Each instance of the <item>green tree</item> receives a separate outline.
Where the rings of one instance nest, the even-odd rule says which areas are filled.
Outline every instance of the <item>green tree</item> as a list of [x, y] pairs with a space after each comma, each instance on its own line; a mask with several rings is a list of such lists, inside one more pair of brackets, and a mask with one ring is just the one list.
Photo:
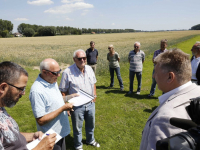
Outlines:
[[200, 30], [200, 24], [199, 24], [197, 25], [196, 25], [192, 27], [191, 26], [191, 30]]
[[24, 35], [27, 37], [32, 37], [35, 33], [35, 31], [31, 28], [25, 28], [24, 31]]

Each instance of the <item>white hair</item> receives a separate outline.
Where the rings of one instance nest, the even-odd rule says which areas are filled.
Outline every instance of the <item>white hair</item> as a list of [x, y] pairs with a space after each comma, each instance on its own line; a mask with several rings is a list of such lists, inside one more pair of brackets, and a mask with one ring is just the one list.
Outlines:
[[111, 43], [108, 47], [114, 48], [114, 47]]
[[140, 42], [135, 42], [134, 45], [137, 44], [140, 46], [141, 46]]
[[80, 51], [84, 53], [86, 55], [85, 51], [81, 49], [79, 49], [75, 51], [73, 55], [73, 58], [75, 58], [78, 51], [79, 53]]
[[40, 72], [42, 73], [43, 68], [44, 69], [49, 70], [50, 66], [49, 67], [49, 62], [43, 60], [40, 64]]

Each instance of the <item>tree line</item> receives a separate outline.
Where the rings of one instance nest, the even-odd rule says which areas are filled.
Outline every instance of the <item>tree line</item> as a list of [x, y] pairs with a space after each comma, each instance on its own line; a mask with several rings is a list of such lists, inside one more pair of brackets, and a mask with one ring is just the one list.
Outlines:
[[200, 24], [194, 26], [193, 27], [192, 25], [191, 30], [200, 30]]
[[135, 30], [133, 29], [99, 29], [83, 28], [81, 29], [68, 26], [59, 26], [53, 27], [55, 26], [50, 26], [32, 25], [23, 23], [19, 25], [17, 29], [19, 33], [20, 33], [26, 36], [46, 36], [63, 35], [79, 35], [83, 34], [100, 33], [120, 33], [131, 32], [135, 32]]
[[13, 25], [11, 21], [5, 20], [0, 19], [0, 37], [6, 37], [10, 34], [8, 33], [11, 33], [13, 29]]

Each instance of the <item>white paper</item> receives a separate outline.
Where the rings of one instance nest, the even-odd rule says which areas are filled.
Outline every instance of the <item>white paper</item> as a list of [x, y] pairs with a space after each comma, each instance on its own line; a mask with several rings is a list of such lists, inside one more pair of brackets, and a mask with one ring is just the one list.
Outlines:
[[[50, 129], [44, 134], [43, 133], [42, 139], [48, 135], [46, 134], [51, 134], [56, 133], [56, 139], [55, 143], [56, 143], [62, 138], [58, 133], [57, 134], [54, 130]], [[30, 150], [31, 150], [37, 146], [41, 140], [37, 139], [27, 144], [26, 147]]]
[[93, 100], [94, 98], [94, 97], [88, 94], [81, 90], [79, 90], [78, 94], [80, 95], [78, 96], [73, 98], [68, 101], [69, 103], [73, 103], [74, 106], [80, 106], [89, 102]]

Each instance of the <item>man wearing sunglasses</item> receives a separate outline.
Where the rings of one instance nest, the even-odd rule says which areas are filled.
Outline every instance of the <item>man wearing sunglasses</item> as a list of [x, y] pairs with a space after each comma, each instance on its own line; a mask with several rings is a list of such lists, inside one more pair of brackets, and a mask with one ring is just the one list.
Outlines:
[[[28, 75], [27, 71], [20, 66], [14, 63], [10, 62], [6, 61], [8, 62], [4, 62], [0, 63], [0, 134], [0, 150], [29, 150], [26, 146], [26, 144], [38, 138], [41, 139], [43, 133], [39, 131], [40, 132], [30, 133], [20, 133], [18, 125], [12, 117], [7, 113], [5, 108], [3, 107], [13, 107], [25, 93], [25, 88], [27, 84], [28, 79]], [[43, 139], [40, 142], [33, 150], [52, 150], [54, 146], [56, 139], [56, 134], [52, 134], [48, 136], [47, 136]]]
[[91, 66], [95, 74], [96, 70], [96, 66], [98, 57], [98, 51], [99, 50], [95, 49], [95, 43], [96, 42], [92, 41], [90, 43], [90, 48], [86, 50], [87, 64], [87, 65]]
[[128, 94], [134, 93], [133, 92], [133, 85], [134, 79], [135, 73], [137, 78], [138, 84], [137, 93], [135, 94], [140, 94], [141, 87], [142, 75], [143, 63], [145, 59], [145, 53], [141, 50], [140, 49], [140, 42], [135, 42], [134, 45], [134, 50], [130, 51], [128, 58], [130, 64], [129, 73], [130, 85]]
[[45, 132], [49, 130], [50, 129], [52, 129], [60, 135], [61, 135], [62, 139], [61, 140], [57, 142], [55, 147], [59, 147], [60, 149], [61, 150], [66, 150], [65, 142], [65, 138], [64, 137], [68, 135], [70, 132], [70, 127], [67, 112], [65, 111], [70, 110], [72, 110], [73, 106], [71, 103], [64, 103], [63, 98], [58, 88], [57, 81], [57, 79], [60, 75], [61, 70], [58, 63], [53, 59], [49, 58], [44, 60], [40, 63], [40, 73], [31, 88], [29, 98], [31, 102], [33, 113], [36, 119], [37, 130], [40, 131]]
[[71, 111], [69, 115], [71, 115], [72, 122], [73, 128], [74, 142], [74, 146], [76, 150], [82, 150], [82, 130], [83, 122], [85, 119], [86, 139], [86, 143], [95, 147], [100, 147], [99, 143], [96, 142], [94, 138], [95, 116], [95, 110], [96, 92], [96, 84], [95, 86], [96, 80], [95, 75], [91, 67], [87, 65], [86, 64], [86, 56], [85, 52], [81, 49], [74, 51], [73, 59], [75, 63], [71, 66], [64, 70], [59, 88], [63, 96], [70, 94], [77, 93], [80, 89], [91, 95], [95, 97], [92, 101], [80, 106], [74, 107], [76, 106], [73, 107], [74, 111]]

